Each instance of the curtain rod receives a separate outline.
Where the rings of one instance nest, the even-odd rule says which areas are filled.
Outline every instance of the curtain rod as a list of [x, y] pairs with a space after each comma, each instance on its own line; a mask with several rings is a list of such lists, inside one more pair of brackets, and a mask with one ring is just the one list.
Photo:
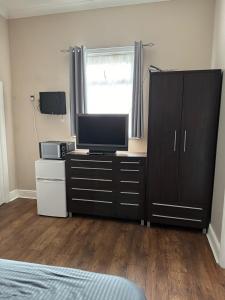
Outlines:
[[[155, 46], [155, 44], [151, 42], [149, 43], [143, 44], [143, 47], [151, 47]], [[60, 51], [60, 52], [65, 53], [67, 53], [71, 51], [68, 49], [63, 49], [61, 50]], [[109, 47], [109, 49], [112, 48], [114, 47]], [[74, 46], [77, 47], [79, 46]], [[93, 48], [88, 48], [91, 49]], [[124, 47], [126, 47], [125, 45]], [[96, 49], [95, 47], [94, 49]]]

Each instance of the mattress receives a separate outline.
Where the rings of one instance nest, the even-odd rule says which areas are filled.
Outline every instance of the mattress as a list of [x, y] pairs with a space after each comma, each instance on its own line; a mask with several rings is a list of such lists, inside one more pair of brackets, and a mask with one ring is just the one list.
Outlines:
[[0, 259], [0, 299], [35, 300], [91, 300], [146, 300], [143, 291], [140, 289], [133, 283], [126, 279], [114, 276], [94, 273], [75, 269], [48, 266]]

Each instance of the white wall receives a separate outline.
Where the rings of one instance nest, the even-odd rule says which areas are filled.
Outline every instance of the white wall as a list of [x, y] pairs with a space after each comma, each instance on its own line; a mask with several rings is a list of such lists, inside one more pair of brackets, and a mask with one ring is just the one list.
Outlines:
[[[33, 127], [33, 118], [31, 104], [28, 97], [34, 93], [38, 99], [38, 91], [59, 90], [65, 90], [69, 97], [69, 55], [60, 53], [60, 49], [65, 49], [72, 45], [79, 45], [83, 44], [90, 48], [101, 47], [124, 46], [132, 44], [136, 39], [145, 42], [153, 42], [157, 45], [153, 48], [145, 48], [144, 100], [145, 116], [145, 132], [147, 127], [148, 99], [148, 65], [153, 64], [164, 69], [194, 69], [209, 68], [211, 64], [212, 42], [214, 18], [214, 0], [174, 0], [170, 1], [141, 5], [93, 10], [71, 13], [11, 20], [9, 21], [11, 53], [14, 109], [16, 153], [18, 188], [31, 190], [35, 188], [34, 171], [34, 162], [38, 157], [38, 149]], [[68, 114], [64, 121], [57, 117], [47, 116], [37, 114], [37, 123], [41, 139], [69, 139], [70, 135]], [[129, 145], [129, 151], [146, 151], [147, 138], [140, 141], [132, 141]]]
[[[214, 192], [213, 197], [212, 216], [210, 228], [210, 238], [214, 248], [214, 252], [217, 260], [221, 266], [225, 267], [225, 199], [225, 132], [225, 81], [224, 79], [221, 104], [220, 119], [219, 128], [217, 149], [216, 166], [215, 173]], [[217, 0], [216, 3], [215, 17], [214, 34], [213, 43], [212, 66], [214, 68], [220, 68], [225, 70], [225, 0]]]

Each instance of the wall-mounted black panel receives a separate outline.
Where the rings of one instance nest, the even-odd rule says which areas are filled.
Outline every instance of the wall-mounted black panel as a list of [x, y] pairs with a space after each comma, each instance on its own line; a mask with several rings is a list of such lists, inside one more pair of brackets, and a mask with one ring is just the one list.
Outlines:
[[41, 113], [46, 114], [61, 115], [65, 115], [66, 113], [66, 99], [65, 92], [40, 92], [40, 109]]

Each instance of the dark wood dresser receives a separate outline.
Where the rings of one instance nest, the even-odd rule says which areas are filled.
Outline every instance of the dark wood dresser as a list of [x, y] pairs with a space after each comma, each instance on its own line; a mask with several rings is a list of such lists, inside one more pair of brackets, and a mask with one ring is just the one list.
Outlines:
[[131, 153], [115, 154], [106, 155], [100, 154], [90, 154], [86, 152], [75, 151], [67, 155], [66, 160], [66, 174], [67, 196], [67, 206], [70, 217], [72, 213], [108, 217], [132, 220], [141, 220], [143, 224], [144, 214], [145, 188], [145, 175], [146, 153], [141, 153], [135, 154]]

